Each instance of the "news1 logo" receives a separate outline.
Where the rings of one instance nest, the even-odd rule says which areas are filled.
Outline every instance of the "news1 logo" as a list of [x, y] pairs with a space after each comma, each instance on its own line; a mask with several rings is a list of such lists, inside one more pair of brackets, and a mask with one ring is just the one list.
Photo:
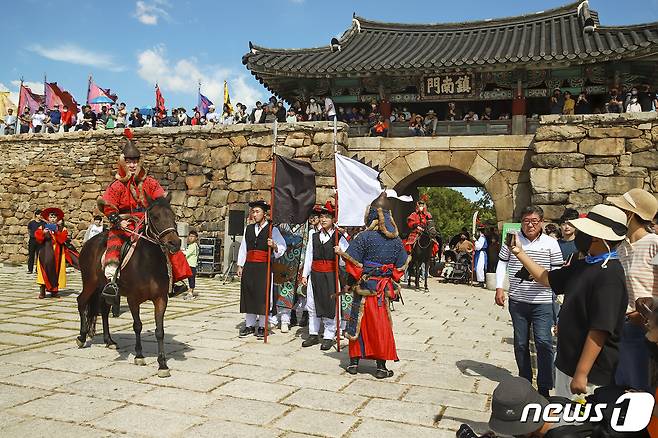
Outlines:
[[[542, 420], [548, 423], [556, 423], [562, 421], [567, 423], [600, 422], [606, 418], [604, 414], [608, 407], [607, 403], [593, 404], [586, 404], [572, 403], [568, 404], [550, 403], [544, 408], [539, 404], [533, 403], [525, 406], [521, 418], [520, 422], [537, 422]], [[637, 432], [646, 428], [650, 421], [654, 406], [654, 398], [651, 394], [644, 392], [629, 392], [620, 396], [615, 402], [610, 419], [610, 425], [615, 432]]]

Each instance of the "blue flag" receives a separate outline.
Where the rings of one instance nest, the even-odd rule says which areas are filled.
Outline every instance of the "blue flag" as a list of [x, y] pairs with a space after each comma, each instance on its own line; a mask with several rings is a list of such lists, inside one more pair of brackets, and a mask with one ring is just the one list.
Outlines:
[[214, 104], [213, 103], [212, 101], [211, 101], [205, 96], [200, 93], [199, 92], [198, 103], [198, 109], [201, 114], [201, 115], [205, 117], [209, 110], [209, 106]]

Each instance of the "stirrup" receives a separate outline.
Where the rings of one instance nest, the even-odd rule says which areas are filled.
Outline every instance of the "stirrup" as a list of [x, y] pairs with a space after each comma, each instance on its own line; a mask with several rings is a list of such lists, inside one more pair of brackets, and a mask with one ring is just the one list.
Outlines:
[[103, 297], [108, 304], [113, 304], [119, 292], [118, 287], [116, 283], [110, 280], [104, 287], [101, 293]]

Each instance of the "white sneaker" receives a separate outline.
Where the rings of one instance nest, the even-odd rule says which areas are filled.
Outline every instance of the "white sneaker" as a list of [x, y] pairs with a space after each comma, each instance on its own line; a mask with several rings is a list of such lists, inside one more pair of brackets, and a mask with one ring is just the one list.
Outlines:
[[281, 332], [284, 333], [288, 333], [289, 331], [289, 324], [285, 323], [282, 323], [281, 326]]

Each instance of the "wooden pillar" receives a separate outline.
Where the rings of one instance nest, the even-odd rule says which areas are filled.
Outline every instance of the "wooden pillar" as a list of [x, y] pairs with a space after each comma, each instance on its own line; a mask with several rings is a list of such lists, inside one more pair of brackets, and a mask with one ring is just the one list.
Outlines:
[[526, 134], [526, 102], [523, 90], [522, 80], [519, 78], [517, 81], [517, 85], [512, 103], [512, 135], [521, 135]]

